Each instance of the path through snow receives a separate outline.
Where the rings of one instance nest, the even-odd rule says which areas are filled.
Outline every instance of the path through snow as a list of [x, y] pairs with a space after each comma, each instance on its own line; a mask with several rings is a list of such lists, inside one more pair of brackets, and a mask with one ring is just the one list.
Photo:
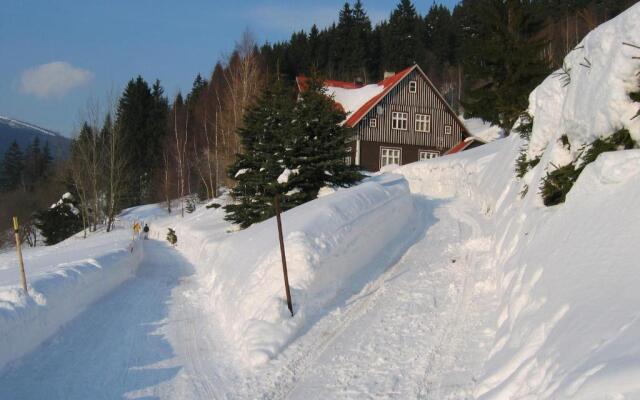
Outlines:
[[476, 369], [486, 353], [485, 344], [493, 332], [480, 332], [488, 316], [481, 313], [493, 299], [482, 281], [492, 272], [483, 255], [489, 248], [489, 240], [480, 236], [483, 218], [473, 206], [461, 200], [453, 202], [416, 197], [424, 219], [416, 242], [393, 266], [338, 309], [327, 315], [294, 341], [279, 357], [263, 366], [252, 370], [241, 363], [216, 331], [214, 319], [201, 311], [197, 304], [204, 304], [193, 267], [177, 251], [158, 241], [145, 242], [145, 259], [135, 277], [88, 309], [35, 351], [7, 369], [0, 378], [0, 398], [38, 399], [43, 398], [85, 399], [90, 398], [244, 399], [405, 398], [462, 398], [468, 396], [473, 386]]
[[5, 370], [0, 379], [0, 399], [96, 399], [135, 398], [215, 399], [219, 396], [220, 382], [213, 383], [225, 369], [226, 353], [215, 342], [211, 325], [197, 307], [195, 274], [189, 263], [175, 250], [159, 241], [145, 241], [145, 259], [138, 269], [136, 276], [92, 306], [32, 353]]

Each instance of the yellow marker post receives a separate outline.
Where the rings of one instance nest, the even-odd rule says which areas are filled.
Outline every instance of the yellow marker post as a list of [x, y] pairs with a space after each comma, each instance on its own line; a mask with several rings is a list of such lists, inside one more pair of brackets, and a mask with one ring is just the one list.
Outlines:
[[25, 270], [24, 265], [23, 258], [21, 250], [21, 245], [19, 231], [18, 217], [13, 217], [13, 226], [15, 235], [16, 245], [17, 252], [20, 266], [21, 278], [22, 286], [26, 294], [28, 293]]

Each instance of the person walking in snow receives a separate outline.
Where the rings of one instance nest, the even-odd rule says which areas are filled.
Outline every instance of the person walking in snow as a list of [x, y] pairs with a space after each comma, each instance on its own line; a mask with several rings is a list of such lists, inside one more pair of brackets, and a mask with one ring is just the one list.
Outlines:
[[139, 234], [141, 230], [141, 226], [139, 222], [137, 220], [133, 226], [134, 235], [134, 239], [139, 238]]
[[144, 234], [144, 240], [147, 240], [148, 239], [149, 229], [148, 224], [145, 223], [143, 230]]

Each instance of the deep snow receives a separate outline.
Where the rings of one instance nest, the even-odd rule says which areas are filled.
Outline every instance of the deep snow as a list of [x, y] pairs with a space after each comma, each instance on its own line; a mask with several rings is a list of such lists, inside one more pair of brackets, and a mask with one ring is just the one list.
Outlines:
[[[153, 240], [143, 242], [143, 257], [133, 279], [85, 299], [76, 319], [59, 319], [54, 301], [43, 308], [62, 329], [54, 334], [54, 323], [43, 329], [40, 346], [0, 371], [0, 398], [141, 398], [325, 399], [329, 398], [628, 399], [640, 398], [640, 301], [637, 240], [640, 236], [640, 149], [605, 153], [584, 170], [563, 204], [544, 208], [537, 189], [544, 174], [558, 164], [572, 160], [581, 146], [625, 126], [637, 140], [640, 136], [640, 119], [630, 120], [639, 107], [628, 99], [628, 92], [637, 88], [639, 65], [632, 48], [621, 43], [640, 37], [640, 4], [596, 30], [565, 61], [574, 73], [567, 87], [554, 75], [532, 93], [529, 111], [535, 120], [528, 150], [531, 156], [541, 156], [541, 162], [519, 181], [514, 174], [515, 159], [525, 142], [516, 135], [462, 153], [408, 165], [368, 179], [354, 188], [338, 190], [283, 214], [295, 316], [287, 316], [275, 224], [273, 219], [236, 233], [223, 219], [223, 210], [200, 207], [193, 214], [166, 216], [159, 206], [146, 206], [126, 211], [122, 218], [150, 220]], [[110, 247], [90, 247], [91, 240], [109, 242], [118, 232], [93, 239], [63, 242], [59, 249], [75, 245], [85, 257], [100, 258]], [[20, 347], [23, 339], [14, 335], [0, 349], [5, 360], [19, 357], [10, 346]], [[176, 249], [163, 243], [167, 227], [175, 228], [179, 240]], [[60, 251], [52, 264], [78, 258], [73, 253]], [[573, 150], [565, 151], [557, 140], [566, 133]], [[583, 69], [574, 63], [587, 57], [592, 66]], [[43, 263], [43, 277], [50, 276], [55, 268]], [[60, 274], [62, 284], [71, 276]], [[101, 287], [94, 280], [87, 288]], [[34, 326], [17, 320], [26, 329]]]

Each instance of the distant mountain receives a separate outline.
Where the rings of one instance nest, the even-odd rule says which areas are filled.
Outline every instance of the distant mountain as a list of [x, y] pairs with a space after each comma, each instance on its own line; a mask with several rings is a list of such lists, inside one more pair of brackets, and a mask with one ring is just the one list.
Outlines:
[[25, 122], [1, 116], [0, 117], [0, 157], [4, 154], [14, 140], [18, 143], [23, 152], [31, 142], [32, 143], [35, 137], [39, 137], [41, 146], [48, 141], [51, 151], [51, 155], [55, 158], [66, 158], [69, 152], [71, 140], [53, 131]]

